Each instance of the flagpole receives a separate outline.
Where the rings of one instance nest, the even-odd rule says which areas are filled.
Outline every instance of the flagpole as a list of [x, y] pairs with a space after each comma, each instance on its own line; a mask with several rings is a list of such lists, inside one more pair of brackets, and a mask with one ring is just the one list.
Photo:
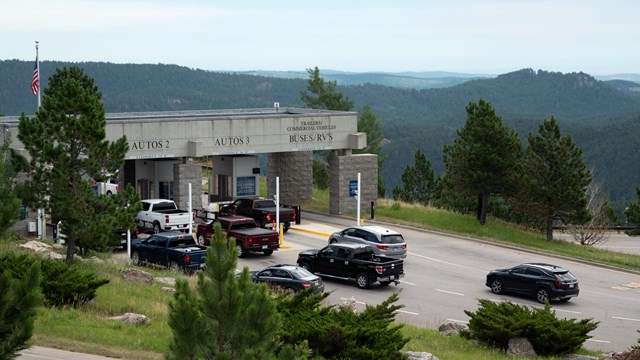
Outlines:
[[40, 77], [39, 56], [39, 41], [36, 40], [35, 42], [36, 54], [36, 58], [37, 76], [38, 88], [38, 99], [37, 97], [38, 103], [38, 111], [41, 105]]
[[[37, 104], [38, 106], [37, 111], [39, 111], [41, 104], [41, 96], [40, 77], [39, 54], [39, 41], [35, 40], [36, 56], [36, 73], [37, 79], [36, 77], [37, 83]], [[37, 222], [39, 230], [39, 237], [42, 242], [46, 239], [46, 222], [45, 217], [44, 208], [39, 208], [37, 211]]]

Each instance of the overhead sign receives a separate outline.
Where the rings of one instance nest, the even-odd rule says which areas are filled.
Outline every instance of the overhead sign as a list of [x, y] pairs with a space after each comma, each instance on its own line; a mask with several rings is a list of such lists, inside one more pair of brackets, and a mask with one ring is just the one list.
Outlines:
[[349, 196], [352, 197], [356, 197], [358, 194], [358, 181], [356, 180], [350, 180], [349, 187]]

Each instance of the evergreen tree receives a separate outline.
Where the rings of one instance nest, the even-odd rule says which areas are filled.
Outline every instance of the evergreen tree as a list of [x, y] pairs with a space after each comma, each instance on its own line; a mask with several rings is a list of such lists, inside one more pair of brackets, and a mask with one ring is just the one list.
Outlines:
[[626, 222], [640, 227], [640, 186], [636, 188], [637, 200], [636, 202], [629, 204], [626, 208], [624, 213], [626, 218]]
[[414, 166], [407, 166], [403, 172], [402, 177], [402, 188], [395, 187], [393, 193], [394, 199], [399, 199], [408, 202], [417, 202], [426, 205], [433, 199], [436, 193], [436, 182], [431, 164], [426, 158], [422, 151], [417, 150], [415, 154]]
[[306, 90], [300, 92], [300, 98], [309, 108], [316, 109], [334, 110], [349, 111], [353, 109], [353, 101], [340, 92], [336, 92], [337, 82], [335, 81], [326, 81], [320, 76], [320, 72], [317, 66], [313, 69], [307, 69], [309, 77]]
[[6, 137], [4, 143], [0, 145], [0, 235], [8, 229], [15, 223], [20, 211], [20, 201], [15, 195], [15, 168], [11, 160], [9, 147], [11, 143], [11, 137]]
[[527, 213], [534, 218], [540, 219], [546, 228], [546, 236], [550, 241], [553, 237], [553, 220], [559, 220], [565, 223], [582, 223], [588, 220], [588, 215], [586, 193], [592, 177], [583, 160], [581, 148], [577, 147], [569, 135], [561, 135], [560, 128], [555, 119], [551, 117], [539, 126], [539, 131], [538, 135], [528, 134], [528, 146], [525, 151], [522, 176], [523, 185], [519, 196], [521, 203], [526, 203]]
[[173, 337], [167, 359], [247, 359], [273, 359], [280, 344], [277, 336], [281, 323], [274, 298], [269, 292], [266, 285], [253, 283], [247, 267], [236, 277], [237, 253], [234, 240], [228, 241], [219, 223], [216, 223], [204, 270], [198, 274], [197, 289], [193, 292], [184, 278], [177, 281], [176, 294], [170, 305], [169, 324], [173, 333]]
[[7, 360], [16, 358], [19, 351], [28, 348], [28, 343], [33, 333], [33, 327], [36, 315], [36, 309], [42, 302], [42, 294], [40, 288], [40, 281], [41, 277], [40, 264], [37, 260], [31, 266], [27, 275], [17, 279], [12, 279], [12, 275], [10, 271], [6, 270], [0, 274], [0, 360]]
[[517, 167], [522, 155], [522, 145], [515, 131], [504, 125], [500, 116], [498, 116], [490, 103], [480, 98], [478, 104], [470, 103], [466, 108], [467, 120], [464, 126], [457, 130], [457, 137], [452, 145], [445, 145], [443, 158], [446, 170], [446, 179], [444, 183], [453, 187], [450, 191], [458, 191], [471, 196], [477, 196], [476, 215], [481, 225], [485, 223], [491, 194], [502, 195], [510, 193], [514, 187]]
[[109, 243], [112, 230], [124, 222], [125, 228], [134, 229], [134, 213], [140, 209], [140, 202], [132, 190], [123, 191], [112, 197], [99, 196], [91, 189], [90, 179], [102, 180], [122, 167], [128, 147], [126, 136], [114, 142], [105, 141], [105, 110], [100, 100], [101, 95], [92, 78], [85, 75], [79, 67], [56, 69], [44, 91], [43, 105], [32, 119], [22, 114], [18, 128], [18, 137], [30, 155], [29, 172], [30, 178], [18, 190], [24, 202], [34, 208], [43, 208], [62, 223], [62, 232], [66, 234], [67, 262], [71, 262], [77, 245], [84, 252], [90, 249], [103, 250]]

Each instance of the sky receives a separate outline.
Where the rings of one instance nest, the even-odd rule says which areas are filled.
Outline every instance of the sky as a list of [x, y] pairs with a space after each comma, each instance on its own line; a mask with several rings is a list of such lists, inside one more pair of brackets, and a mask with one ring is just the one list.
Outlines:
[[117, 63], [172, 64], [214, 71], [247, 71], [251, 70], [300, 71], [317, 66], [321, 70], [339, 70], [353, 72], [447, 71], [480, 74], [500, 74], [527, 68], [565, 73], [584, 72], [595, 76], [628, 73], [640, 73], [640, 1], [545, 0], [440, 0], [396, 1], [366, 0], [281, 1], [205, 0], [0, 0], [0, 60], [35, 60], [35, 42], [39, 41], [39, 59], [76, 62], [95, 61]]

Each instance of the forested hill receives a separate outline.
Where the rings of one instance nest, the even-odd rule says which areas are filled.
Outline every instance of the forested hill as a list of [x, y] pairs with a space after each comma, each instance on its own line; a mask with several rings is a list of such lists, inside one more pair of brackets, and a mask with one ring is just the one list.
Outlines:
[[[413, 157], [417, 148], [424, 152], [438, 174], [442, 174], [442, 145], [453, 142], [456, 130], [466, 121], [465, 106], [482, 98], [490, 101], [505, 123], [518, 131], [524, 142], [529, 132], [537, 132], [537, 126], [546, 118], [556, 116], [564, 134], [570, 134], [579, 146], [583, 147], [586, 162], [592, 168], [618, 210], [635, 198], [634, 188], [640, 184], [640, 99], [637, 90], [638, 83], [614, 81], [602, 82], [585, 73], [560, 73], [525, 69], [491, 78], [469, 80], [447, 88], [411, 89], [369, 84], [338, 86], [338, 90], [355, 101], [355, 111], [368, 103], [383, 122], [385, 136], [390, 142], [382, 148], [386, 159], [383, 176], [389, 195], [393, 186], [400, 184], [400, 175], [406, 166], [413, 163]], [[219, 109], [269, 107], [278, 101], [281, 107], [303, 107], [299, 93], [306, 88], [306, 79], [215, 72], [161, 64], [118, 64], [94, 62], [78, 63], [43, 61], [41, 65], [42, 88], [47, 87], [47, 80], [57, 68], [75, 65], [83, 68], [86, 74], [94, 78], [102, 94], [107, 112]], [[0, 60], [0, 115], [34, 114], [37, 98], [29, 92], [34, 63], [16, 60]], [[366, 78], [376, 81], [371, 73]]]

